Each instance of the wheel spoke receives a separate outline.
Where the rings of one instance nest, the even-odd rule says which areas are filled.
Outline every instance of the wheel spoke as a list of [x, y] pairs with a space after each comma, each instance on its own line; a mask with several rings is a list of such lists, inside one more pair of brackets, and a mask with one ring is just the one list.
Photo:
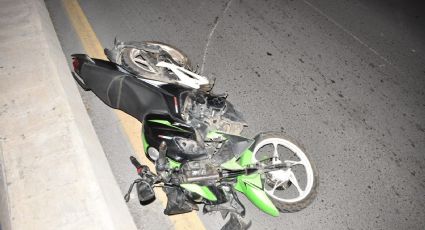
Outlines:
[[304, 165], [302, 161], [296, 161], [288, 160], [284, 160], [284, 163], [290, 164], [290, 166], [300, 165]]
[[134, 60], [135, 62], [146, 65], [147, 62], [143, 59], [138, 57], [135, 57]]
[[133, 58], [133, 60], [138, 66], [146, 71], [152, 72], [156, 71], [150, 66], [149, 62], [144, 59], [142, 58], [144, 57], [141, 57], [137, 56]]
[[274, 149], [273, 156], [274, 158], [278, 158], [279, 157], [277, 149], [277, 147], [276, 145]]
[[300, 188], [297, 178], [296, 178], [294, 173], [291, 170], [289, 173], [289, 179], [292, 183], [297, 189], [299, 193], [300, 197], [302, 195], [304, 191]]
[[275, 190], [284, 183], [286, 182], [284, 181], [277, 181], [271, 191], [271, 194], [274, 194]]
[[280, 158], [279, 160], [278, 147], [277, 143], [273, 143], [273, 147], [274, 149], [273, 153], [272, 164], [274, 164], [281, 163]]

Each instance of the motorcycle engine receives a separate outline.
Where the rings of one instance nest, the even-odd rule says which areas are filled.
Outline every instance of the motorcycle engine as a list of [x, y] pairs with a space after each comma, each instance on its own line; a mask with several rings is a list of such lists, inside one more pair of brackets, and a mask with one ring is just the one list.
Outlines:
[[234, 110], [233, 106], [226, 99], [227, 96], [223, 95], [216, 95], [200, 93], [188, 95], [184, 103], [182, 116], [189, 125], [199, 130], [204, 138], [204, 140], [208, 132], [215, 131], [236, 135], [240, 134], [246, 124], [240, 113]]
[[[195, 181], [198, 183], [202, 183], [205, 185], [213, 185], [218, 175], [217, 170], [217, 166], [213, 165], [210, 161], [211, 160], [202, 160], [198, 161], [190, 161], [183, 164], [182, 169], [183, 174], [188, 181], [191, 182]], [[203, 178], [199, 181], [197, 181], [196, 177], [197, 178]]]
[[202, 142], [202, 144], [209, 156], [208, 159], [190, 162], [185, 163], [182, 169], [186, 178], [190, 178], [192, 179], [200, 177], [205, 178], [211, 177], [211, 182], [215, 181], [215, 176], [217, 176], [217, 168], [220, 164], [212, 160], [219, 151], [223, 144], [224, 139], [221, 136], [212, 138], [207, 137], [211, 131], [216, 131], [234, 135], [239, 135], [246, 124], [242, 117], [242, 115], [234, 109], [232, 104], [226, 100], [226, 95], [214, 95], [206, 93], [202, 93], [198, 92], [187, 95], [183, 105], [182, 116], [186, 123], [191, 126], [194, 127], [199, 137], [198, 142]]

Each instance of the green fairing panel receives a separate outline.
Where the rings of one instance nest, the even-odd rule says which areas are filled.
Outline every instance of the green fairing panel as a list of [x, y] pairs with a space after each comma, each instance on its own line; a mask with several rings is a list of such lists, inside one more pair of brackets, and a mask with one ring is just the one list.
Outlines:
[[253, 153], [249, 148], [247, 149], [242, 153], [240, 158], [239, 159], [239, 164], [242, 166], [247, 166], [253, 164]]
[[[279, 212], [267, 195], [263, 190], [263, 185], [261, 175], [257, 173], [249, 175], [242, 175], [237, 177], [237, 181], [234, 187], [236, 190], [246, 195], [249, 200], [257, 207], [261, 210], [268, 214], [272, 216], [278, 216]], [[234, 158], [222, 164], [221, 166], [226, 169], [231, 170], [236, 170], [253, 164], [253, 154], [251, 150], [247, 149], [242, 153], [241, 157], [237, 160]]]
[[256, 173], [251, 175], [246, 176], [244, 175], [237, 177], [237, 182], [234, 187], [237, 191], [244, 193], [251, 202], [257, 207], [261, 210], [268, 214], [272, 216], [278, 216], [279, 212], [267, 195], [262, 189], [262, 182], [260, 174]]
[[204, 198], [211, 201], [217, 201], [217, 197], [213, 194], [209, 188], [205, 186], [201, 186], [196, 184], [180, 184], [180, 186], [187, 190], [198, 194]]
[[221, 165], [222, 168], [230, 170], [238, 170], [243, 169], [247, 166], [252, 164], [252, 154], [253, 154], [249, 147], [247, 149], [243, 151], [238, 160], [237, 156], [227, 161], [222, 164]]
[[235, 157], [230, 160], [222, 164], [221, 165], [222, 168], [230, 170], [239, 170], [245, 168], [243, 167], [238, 163], [236, 158]]
[[275, 217], [279, 216], [279, 212], [267, 195], [264, 191], [256, 187], [248, 185], [247, 183], [245, 193], [248, 198], [253, 204], [266, 213], [270, 215]]
[[255, 186], [261, 189], [263, 189], [263, 185], [261, 177], [262, 176], [258, 173], [254, 173], [256, 174], [247, 175], [243, 175], [238, 177], [238, 179], [239, 179], [245, 183], [248, 184]]

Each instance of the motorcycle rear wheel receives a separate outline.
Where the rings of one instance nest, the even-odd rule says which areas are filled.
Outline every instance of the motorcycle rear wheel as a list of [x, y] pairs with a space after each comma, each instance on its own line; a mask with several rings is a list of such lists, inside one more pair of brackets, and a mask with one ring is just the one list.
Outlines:
[[[288, 138], [281, 133], [274, 132], [262, 133], [256, 140], [256, 143], [254, 147], [253, 156], [257, 162], [261, 162], [261, 154], [263, 154], [263, 148], [268, 149], [271, 145], [274, 151], [265, 151], [265, 155], [272, 153], [271, 160], [271, 164], [288, 163], [294, 164], [288, 170], [278, 170], [266, 174], [264, 180], [264, 190], [269, 197], [280, 212], [296, 212], [305, 208], [313, 202], [317, 194], [318, 182], [318, 173], [315, 166], [310, 160], [310, 158], [306, 152], [289, 138]], [[305, 167], [306, 182], [300, 184], [298, 180], [295, 171], [300, 176], [302, 170], [298, 172], [293, 170], [298, 168], [301, 165]], [[281, 152], [286, 152], [284, 151], [294, 154], [299, 160], [284, 160]], [[294, 194], [298, 193], [298, 196], [294, 198], [287, 198], [285, 193]]]
[[191, 62], [187, 55], [185, 54], [177, 48], [165, 43], [154, 41], [144, 41], [144, 43], [149, 46], [158, 46], [164, 53], [153, 53], [148, 50], [146, 50], [130, 47], [123, 48], [121, 55], [121, 62], [126, 68], [126, 69], [135, 74], [143, 76], [150, 75], [161, 75], [161, 68], [156, 67], [156, 64], [162, 60], [160, 59], [173, 59], [168, 61], [185, 68], [189, 70], [192, 70]]

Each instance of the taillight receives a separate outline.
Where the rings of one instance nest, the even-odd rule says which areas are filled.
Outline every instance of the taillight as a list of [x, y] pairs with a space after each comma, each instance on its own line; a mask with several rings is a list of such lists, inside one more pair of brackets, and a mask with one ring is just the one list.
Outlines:
[[80, 68], [80, 64], [78, 59], [76, 58], [72, 58], [73, 62], [72, 60], [73, 69], [74, 67], [74, 72], [79, 73]]

